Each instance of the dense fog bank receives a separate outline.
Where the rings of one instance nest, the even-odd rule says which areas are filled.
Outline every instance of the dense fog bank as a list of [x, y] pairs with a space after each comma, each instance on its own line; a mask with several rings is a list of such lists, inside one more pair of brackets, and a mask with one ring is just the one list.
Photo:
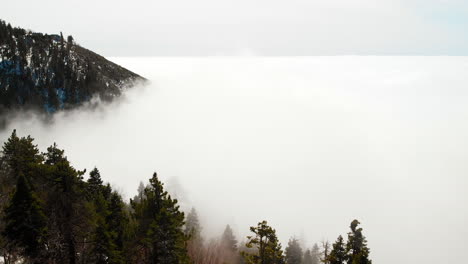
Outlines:
[[78, 169], [98, 167], [103, 177], [129, 198], [135, 195], [140, 181], [146, 181], [155, 170], [171, 192], [176, 194], [187, 212], [194, 205], [198, 210], [206, 235], [218, 235], [228, 223], [239, 236], [245, 236], [250, 226], [265, 218], [274, 226], [283, 245], [293, 234], [308, 246], [323, 239], [333, 240], [340, 234], [345, 234], [350, 220], [357, 218], [364, 224], [374, 263], [450, 263], [461, 259], [468, 248], [464, 240], [468, 234], [467, 186], [468, 110], [467, 70], [468, 59], [464, 57], [352, 57], [225, 58], [112, 58], [115, 62], [150, 79], [151, 84], [129, 90], [119, 102], [90, 109], [84, 109], [56, 115], [50, 123], [45, 124], [35, 118], [17, 117], [0, 135], [0, 140], [4, 141], [15, 127], [20, 135], [31, 134], [42, 150], [56, 141]]

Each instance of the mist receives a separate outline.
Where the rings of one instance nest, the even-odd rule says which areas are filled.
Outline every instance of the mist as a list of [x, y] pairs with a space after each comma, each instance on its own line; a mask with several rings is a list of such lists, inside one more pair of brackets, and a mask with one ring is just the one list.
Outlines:
[[371, 57], [345, 56], [340, 57], [305, 57], [115, 58], [111, 60], [149, 79], [150, 83], [129, 89], [120, 100], [91, 109], [85, 108], [55, 115], [49, 124], [33, 117], [20, 116], [9, 123], [8, 128], [0, 132], [2, 143], [15, 127], [20, 135], [32, 135], [41, 150], [56, 142], [77, 169], [98, 167], [104, 179], [121, 191], [127, 199], [134, 196], [141, 180], [145, 184], [155, 170], [166, 185], [180, 200], [185, 212], [194, 206], [199, 212], [205, 237], [220, 235], [226, 224], [231, 224], [241, 242], [248, 233], [250, 227], [265, 218], [276, 230], [284, 247], [290, 237], [295, 236], [307, 247], [322, 240], [334, 241], [338, 235], [346, 235], [350, 221], [359, 218], [370, 246], [373, 262], [381, 264], [408, 263], [454, 263], [465, 258], [468, 216], [468, 177], [468, 122], [467, 57]]

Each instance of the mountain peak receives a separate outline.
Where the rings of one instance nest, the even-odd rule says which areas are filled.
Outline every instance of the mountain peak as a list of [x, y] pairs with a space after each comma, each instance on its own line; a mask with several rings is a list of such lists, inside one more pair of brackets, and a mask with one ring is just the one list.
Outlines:
[[65, 39], [62, 34], [46, 34], [35, 32], [12, 26], [4, 21], [0, 20], [0, 113], [21, 109], [31, 109], [50, 114], [63, 110], [71, 109], [84, 103], [95, 97], [108, 101], [120, 95], [125, 88], [130, 87], [137, 81], [144, 81], [144, 78], [77, 44], [71, 35]]

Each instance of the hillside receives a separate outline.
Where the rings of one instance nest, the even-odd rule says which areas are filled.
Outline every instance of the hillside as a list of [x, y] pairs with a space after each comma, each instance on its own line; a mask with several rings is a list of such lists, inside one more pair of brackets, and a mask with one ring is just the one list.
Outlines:
[[6, 113], [11, 110], [26, 109], [32, 109], [49, 114], [78, 106], [96, 96], [104, 100], [109, 100], [121, 94], [124, 88], [129, 87], [136, 81], [145, 80], [138, 75], [114, 63], [95, 53], [76, 44], [72, 36], [68, 36], [65, 40], [62, 34], [58, 35], [51, 35], [33, 32], [17, 27], [13, 27], [0, 19], [0, 113]]

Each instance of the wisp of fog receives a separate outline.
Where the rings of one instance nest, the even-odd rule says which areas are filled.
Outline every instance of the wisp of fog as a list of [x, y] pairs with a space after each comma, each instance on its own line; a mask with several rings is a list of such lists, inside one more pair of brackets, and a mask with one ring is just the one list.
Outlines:
[[135, 196], [140, 181], [146, 182], [156, 170], [171, 192], [179, 198], [185, 211], [197, 207], [206, 236], [219, 235], [227, 223], [235, 229], [239, 241], [249, 233], [249, 227], [264, 219], [276, 229], [283, 245], [294, 235], [307, 247], [326, 239], [333, 241], [339, 234], [346, 235], [349, 223], [355, 218], [360, 220], [371, 249], [371, 258], [378, 264], [460, 263], [468, 249], [466, 238], [468, 234], [468, 151], [468, 58], [460, 57], [280, 57], [136, 58], [111, 58], [115, 62], [148, 78], [152, 83], [128, 90], [121, 100], [91, 110], [85, 108], [55, 115], [51, 123], [45, 124], [34, 118], [17, 117], [0, 135], [4, 141], [15, 127], [20, 135], [32, 135], [42, 151], [56, 141], [77, 169], [98, 167], [104, 179], [120, 190], [128, 198]]

